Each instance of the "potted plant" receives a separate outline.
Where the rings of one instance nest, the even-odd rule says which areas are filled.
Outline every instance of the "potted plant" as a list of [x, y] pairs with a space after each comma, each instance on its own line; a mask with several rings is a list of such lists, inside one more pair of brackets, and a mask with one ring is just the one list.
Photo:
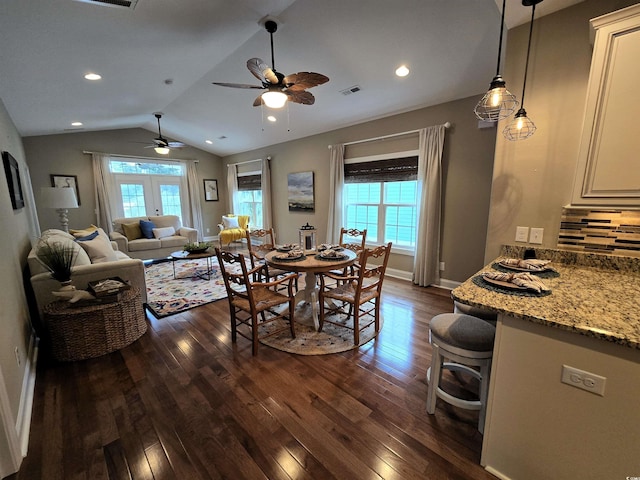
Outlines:
[[64, 285], [69, 285], [71, 281], [71, 268], [75, 259], [75, 252], [73, 248], [60, 242], [45, 240], [40, 243], [37, 250], [37, 258], [50, 270], [52, 277], [60, 282]]

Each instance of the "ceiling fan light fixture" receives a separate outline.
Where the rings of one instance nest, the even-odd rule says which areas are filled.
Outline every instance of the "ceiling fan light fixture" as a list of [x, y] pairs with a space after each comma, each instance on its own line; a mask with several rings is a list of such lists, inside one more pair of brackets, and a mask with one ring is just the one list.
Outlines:
[[282, 108], [285, 104], [287, 100], [287, 95], [282, 92], [276, 91], [267, 91], [261, 95], [261, 97], [267, 107], [277, 109]]
[[166, 155], [169, 154], [170, 150], [168, 147], [156, 146], [158, 147], [154, 147], [155, 152], [162, 155]]

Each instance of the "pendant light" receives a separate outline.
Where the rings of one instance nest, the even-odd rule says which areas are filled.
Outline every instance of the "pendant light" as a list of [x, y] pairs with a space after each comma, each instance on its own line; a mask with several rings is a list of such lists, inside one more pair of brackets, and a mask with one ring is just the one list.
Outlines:
[[506, 89], [506, 84], [500, 73], [500, 65], [505, 15], [506, 0], [503, 0], [498, 54], [496, 74], [493, 79], [487, 92], [478, 103], [474, 109], [475, 114], [480, 120], [496, 122], [507, 117], [513, 113], [518, 105], [518, 102], [513, 94]]
[[530, 26], [528, 45], [523, 83], [522, 98], [521, 108], [517, 112], [512, 121], [507, 125], [503, 131], [503, 135], [509, 140], [514, 141], [526, 139], [533, 135], [537, 128], [530, 118], [528, 118], [526, 110], [524, 108], [524, 104], [526, 84], [530, 51], [535, 11], [535, 6], [544, 0], [522, 0], [523, 6], [532, 6], [532, 12]]

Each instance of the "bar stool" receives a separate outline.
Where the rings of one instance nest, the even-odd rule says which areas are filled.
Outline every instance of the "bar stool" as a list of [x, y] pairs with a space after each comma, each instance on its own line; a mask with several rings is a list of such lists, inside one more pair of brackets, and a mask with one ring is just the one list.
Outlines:
[[473, 316], [489, 322], [495, 327], [497, 320], [497, 314], [495, 312], [477, 307], [475, 307], [455, 301], [454, 302], [454, 313], [461, 313]]
[[[495, 336], [495, 327], [486, 321], [469, 315], [456, 313], [445, 313], [433, 317], [429, 326], [430, 341], [433, 349], [431, 365], [427, 371], [428, 390], [427, 395], [427, 413], [434, 415], [437, 397], [450, 404], [460, 408], [471, 410], [479, 410], [478, 430], [483, 434], [494, 340]], [[479, 400], [466, 400], [445, 392], [440, 386], [443, 369], [454, 371], [464, 372], [480, 380], [480, 389]]]

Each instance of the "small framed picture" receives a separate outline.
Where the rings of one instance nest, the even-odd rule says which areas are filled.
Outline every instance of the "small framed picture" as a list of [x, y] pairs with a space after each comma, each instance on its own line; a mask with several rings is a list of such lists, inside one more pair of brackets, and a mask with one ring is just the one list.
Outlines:
[[62, 175], [52, 174], [50, 175], [52, 187], [61, 188], [73, 188], [75, 192], [77, 202], [79, 207], [81, 205], [77, 180], [77, 176], [73, 175]]
[[219, 200], [217, 180], [215, 179], [203, 179], [204, 185], [205, 201], [217, 201]]
[[7, 181], [13, 210], [23, 208], [25, 204], [22, 190], [18, 164], [14, 157], [8, 151], [2, 151], [2, 157]]

